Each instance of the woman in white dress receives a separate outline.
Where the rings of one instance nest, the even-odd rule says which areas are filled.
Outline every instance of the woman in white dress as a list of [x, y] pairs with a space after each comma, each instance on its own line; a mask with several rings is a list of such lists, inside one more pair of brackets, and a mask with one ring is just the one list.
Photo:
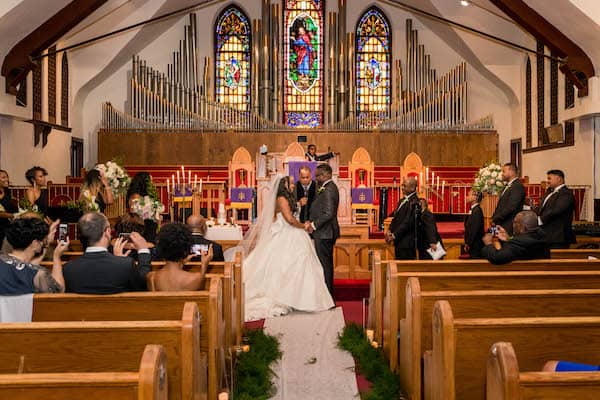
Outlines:
[[249, 321], [286, 314], [292, 309], [304, 311], [322, 311], [333, 307], [334, 303], [325, 284], [323, 270], [309, 235], [304, 229], [304, 224], [300, 223], [294, 214], [298, 208], [293, 189], [293, 182], [289, 176], [277, 176], [271, 186], [271, 197], [265, 202], [260, 218], [248, 233], [244, 241], [244, 247], [251, 252], [244, 261], [245, 305], [245, 320]]

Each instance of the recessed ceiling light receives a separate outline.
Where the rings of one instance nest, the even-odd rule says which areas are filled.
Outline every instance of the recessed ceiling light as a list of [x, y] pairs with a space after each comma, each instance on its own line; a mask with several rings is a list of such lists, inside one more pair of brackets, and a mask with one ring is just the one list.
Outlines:
[[463, 6], [468, 6], [470, 4], [468, 0], [461, 0], [460, 3]]

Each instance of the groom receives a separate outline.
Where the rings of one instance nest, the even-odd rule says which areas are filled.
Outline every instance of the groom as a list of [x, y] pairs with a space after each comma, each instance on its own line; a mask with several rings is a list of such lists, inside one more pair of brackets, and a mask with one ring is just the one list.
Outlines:
[[325, 282], [333, 299], [333, 277], [334, 273], [333, 258], [334, 245], [337, 239], [340, 235], [340, 230], [337, 218], [337, 214], [339, 201], [339, 194], [337, 186], [332, 180], [332, 168], [327, 164], [320, 164], [315, 171], [315, 177], [318, 187], [317, 193], [310, 208], [309, 216], [309, 220], [305, 222], [305, 228], [314, 238], [316, 252], [324, 271]]

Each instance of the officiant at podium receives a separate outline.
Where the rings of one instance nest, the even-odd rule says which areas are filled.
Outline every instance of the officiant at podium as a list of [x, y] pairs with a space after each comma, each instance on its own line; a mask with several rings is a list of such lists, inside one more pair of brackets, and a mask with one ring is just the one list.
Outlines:
[[299, 179], [296, 185], [296, 198], [298, 199], [300, 206], [300, 213], [299, 218], [302, 223], [309, 219], [309, 211], [316, 194], [316, 182], [312, 178], [312, 174], [310, 169], [308, 166], [304, 166], [299, 169]]

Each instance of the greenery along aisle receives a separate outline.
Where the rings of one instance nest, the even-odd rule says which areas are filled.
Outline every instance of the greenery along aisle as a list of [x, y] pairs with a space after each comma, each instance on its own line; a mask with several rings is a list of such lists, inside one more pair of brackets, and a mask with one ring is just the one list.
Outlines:
[[387, 400], [400, 398], [400, 389], [398, 376], [391, 371], [388, 364], [385, 359], [381, 350], [374, 348], [368, 340], [361, 326], [354, 323], [350, 323], [344, 329], [339, 339], [338, 346], [342, 349], [350, 352], [357, 362], [359, 371], [363, 375], [373, 384], [372, 389], [367, 393], [361, 393], [362, 400]]
[[241, 353], [238, 359], [236, 370], [236, 379], [235, 390], [233, 400], [266, 400], [273, 396], [275, 391], [272, 380], [274, 374], [270, 364], [281, 358], [281, 353], [278, 339], [273, 336], [267, 335], [260, 329], [246, 331], [245, 335], [248, 339], [249, 351]]

